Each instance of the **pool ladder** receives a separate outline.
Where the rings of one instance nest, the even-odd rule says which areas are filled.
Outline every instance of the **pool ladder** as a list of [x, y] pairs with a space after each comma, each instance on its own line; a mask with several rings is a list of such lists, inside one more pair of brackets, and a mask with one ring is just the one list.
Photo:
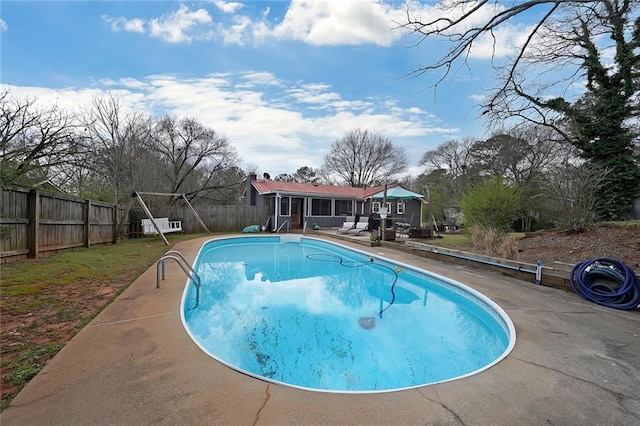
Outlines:
[[199, 304], [201, 281], [199, 276], [188, 263], [182, 254], [176, 250], [172, 250], [165, 253], [160, 259], [157, 264], [157, 273], [156, 288], [160, 288], [160, 281], [165, 279], [166, 261], [167, 259], [171, 259], [175, 260], [186, 275], [194, 284], [196, 288], [196, 304], [192, 309], [197, 308]]

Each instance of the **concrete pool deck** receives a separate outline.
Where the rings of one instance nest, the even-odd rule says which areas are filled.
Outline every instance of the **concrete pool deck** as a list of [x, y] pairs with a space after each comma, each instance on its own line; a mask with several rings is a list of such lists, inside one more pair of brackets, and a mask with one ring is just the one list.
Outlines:
[[[179, 309], [186, 277], [175, 262], [167, 262], [167, 278], [156, 290], [156, 266], [151, 267], [86, 327], [79, 332], [19, 394], [0, 415], [1, 425], [97, 424], [130, 425], [172, 424], [271, 425], [403, 425], [407, 424], [472, 425], [623, 425], [640, 424], [640, 311], [622, 311], [598, 306], [571, 293], [522, 281], [484, 270], [454, 265], [383, 247], [367, 247], [340, 240], [340, 243], [434, 272], [467, 284], [495, 301], [508, 313], [516, 327], [517, 339], [514, 350], [501, 362], [485, 371], [467, 378], [405, 391], [373, 394], [335, 394], [306, 391], [269, 383], [243, 375], [211, 359], [195, 345], [182, 326]], [[183, 241], [175, 246], [191, 263], [203, 242], [210, 238]]]

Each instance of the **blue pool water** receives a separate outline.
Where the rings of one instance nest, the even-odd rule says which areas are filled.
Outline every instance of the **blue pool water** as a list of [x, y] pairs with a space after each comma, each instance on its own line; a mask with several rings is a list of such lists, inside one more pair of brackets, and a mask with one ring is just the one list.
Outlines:
[[455, 379], [479, 372], [498, 362], [510, 352], [515, 342], [515, 332], [512, 322], [501, 308], [481, 294], [457, 282], [406, 265], [393, 263], [376, 256], [317, 239], [297, 236], [227, 237], [209, 241], [202, 247], [194, 266], [202, 281], [198, 306], [194, 308], [197, 290], [193, 284], [188, 285], [183, 296], [182, 315], [185, 327], [195, 342], [212, 357], [241, 372], [270, 381], [311, 390], [334, 392], [380, 392], [410, 388]]

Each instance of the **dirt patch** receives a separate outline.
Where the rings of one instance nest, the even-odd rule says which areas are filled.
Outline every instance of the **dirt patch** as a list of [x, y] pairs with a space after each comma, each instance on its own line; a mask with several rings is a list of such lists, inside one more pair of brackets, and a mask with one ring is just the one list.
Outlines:
[[[122, 288], [129, 284], [129, 277], [123, 277], [125, 280], [84, 282], [48, 290], [36, 295], [40, 299], [46, 299], [46, 303], [38, 303], [33, 309], [29, 309], [35, 296], [2, 297], [2, 314], [0, 322], [2, 333], [2, 348], [1, 353], [3, 370], [1, 381], [3, 406], [19, 392], [24, 385], [16, 382], [33, 375], [53, 357], [79, 330], [85, 323], [108, 304]], [[26, 358], [30, 362], [22, 363], [31, 366], [18, 370], [7, 367]]]
[[544, 265], [551, 266], [555, 261], [569, 264], [574, 264], [594, 258], [605, 257], [621, 261], [636, 271], [636, 273], [640, 273], [640, 227], [627, 228], [608, 226], [593, 228], [581, 233], [569, 233], [558, 231], [542, 231], [530, 234], [518, 241], [518, 260], [533, 263], [540, 259]]
[[[573, 233], [556, 230], [547, 230], [529, 233], [515, 242], [515, 255], [510, 257], [513, 260], [534, 264], [539, 260], [546, 266], [553, 266], [555, 262], [571, 265], [595, 258], [609, 258], [623, 262], [640, 274], [640, 226], [630, 227], [623, 227], [611, 225], [588, 228], [585, 232]], [[470, 244], [458, 245], [452, 248], [467, 252], [495, 256], [494, 254], [477, 250]]]

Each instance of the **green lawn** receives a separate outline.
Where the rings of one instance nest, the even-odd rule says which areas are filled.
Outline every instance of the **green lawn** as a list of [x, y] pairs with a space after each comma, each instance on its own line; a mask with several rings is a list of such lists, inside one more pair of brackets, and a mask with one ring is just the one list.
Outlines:
[[466, 233], [448, 234], [440, 233], [441, 238], [433, 238], [429, 239], [427, 243], [430, 245], [461, 250], [465, 250], [467, 248], [472, 246], [471, 234]]
[[[462, 232], [457, 234], [442, 233], [438, 234], [443, 238], [432, 238], [428, 240], [427, 244], [440, 247], [464, 251], [467, 251], [473, 248], [473, 243], [471, 233]], [[507, 235], [517, 240], [524, 237], [526, 233], [520, 232], [514, 232]]]
[[4, 409], [21, 388], [63, 347], [66, 342], [103, 309], [176, 243], [180, 241], [207, 236], [208, 234], [168, 235], [171, 246], [166, 246], [160, 237], [130, 239], [119, 243], [67, 250], [39, 259], [3, 264], [0, 270], [1, 330], [0, 368], [2, 372], [2, 404], [0, 408]]

